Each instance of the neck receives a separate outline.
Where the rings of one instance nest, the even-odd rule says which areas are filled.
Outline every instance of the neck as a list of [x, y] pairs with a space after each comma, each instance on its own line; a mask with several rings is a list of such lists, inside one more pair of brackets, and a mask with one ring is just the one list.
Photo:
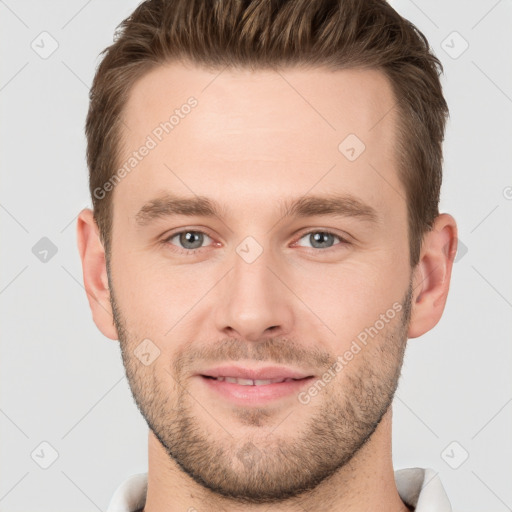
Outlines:
[[395, 484], [391, 453], [391, 421], [392, 411], [390, 407], [372, 436], [348, 463], [328, 479], [320, 483], [316, 488], [304, 495], [275, 504], [245, 504], [235, 503], [199, 485], [180, 468], [170, 457], [150, 430], [149, 435], [148, 490], [144, 512], [157, 512], [163, 510], [170, 512], [184, 511], [265, 512], [293, 512], [307, 510], [332, 510], [347, 512], [367, 512], [377, 510], [381, 512], [406, 512], [413, 509], [406, 506], [400, 498]]

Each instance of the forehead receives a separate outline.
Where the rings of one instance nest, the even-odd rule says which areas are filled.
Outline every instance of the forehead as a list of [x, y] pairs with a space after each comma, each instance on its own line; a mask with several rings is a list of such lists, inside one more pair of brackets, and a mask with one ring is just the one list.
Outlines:
[[321, 68], [289, 68], [277, 71], [267, 70], [252, 71], [241, 69], [208, 70], [188, 64], [173, 63], [158, 67], [144, 76], [133, 86], [124, 110], [120, 168], [143, 146], [151, 147], [114, 191], [135, 209], [154, 192], [172, 189], [181, 194], [218, 195], [230, 192], [237, 197], [250, 196], [256, 201], [271, 194], [282, 195], [285, 189], [291, 196], [304, 194], [313, 186], [317, 191], [348, 188], [381, 203], [387, 198], [391, 201], [401, 187], [397, 177], [395, 152], [396, 120], [395, 100], [388, 78], [379, 70], [348, 69], [335, 71]]

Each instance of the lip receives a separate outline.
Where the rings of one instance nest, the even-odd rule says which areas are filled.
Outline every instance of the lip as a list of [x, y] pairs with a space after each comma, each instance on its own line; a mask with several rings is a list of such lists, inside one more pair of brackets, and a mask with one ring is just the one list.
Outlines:
[[308, 377], [301, 379], [263, 385], [245, 385], [217, 380], [203, 376], [197, 376], [203, 386], [215, 395], [216, 400], [219, 396], [233, 404], [240, 406], [246, 406], [257, 405], [261, 406], [274, 401], [292, 396], [297, 396], [304, 387], [310, 384], [314, 377]]
[[312, 377], [313, 375], [302, 371], [280, 366], [272, 366], [257, 368], [252, 368], [230, 365], [232, 366], [222, 366], [213, 368], [199, 372], [198, 375], [217, 378], [220, 377], [231, 377], [243, 379], [260, 380], [281, 379], [285, 379], [289, 378], [294, 379], [303, 379], [307, 377]]
[[[303, 387], [307, 385], [314, 379], [313, 375], [297, 370], [278, 366], [258, 368], [251, 368], [235, 366], [223, 366], [203, 371], [196, 376], [208, 390], [236, 405], [261, 405], [278, 399], [297, 395]], [[262, 380], [285, 379], [295, 379], [262, 385], [247, 385], [220, 380], [216, 380], [217, 377], [232, 377], [240, 379]]]

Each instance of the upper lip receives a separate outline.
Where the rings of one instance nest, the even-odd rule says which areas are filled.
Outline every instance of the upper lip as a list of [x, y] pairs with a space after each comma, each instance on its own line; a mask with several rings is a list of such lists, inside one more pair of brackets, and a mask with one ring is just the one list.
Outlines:
[[280, 366], [272, 366], [257, 368], [251, 368], [239, 366], [220, 366], [199, 372], [199, 375], [212, 377], [216, 378], [221, 377], [232, 377], [242, 379], [260, 380], [279, 379], [293, 378], [294, 379], [300, 379], [313, 376], [300, 370], [296, 370]]

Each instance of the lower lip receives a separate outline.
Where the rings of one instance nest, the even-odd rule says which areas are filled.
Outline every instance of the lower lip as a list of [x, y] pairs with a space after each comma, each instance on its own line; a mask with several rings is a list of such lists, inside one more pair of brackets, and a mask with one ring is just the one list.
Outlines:
[[309, 384], [313, 380], [313, 376], [303, 379], [257, 386], [255, 385], [243, 385], [200, 376], [203, 382], [212, 390], [230, 400], [240, 404], [259, 404], [267, 402], [291, 395], [297, 395], [303, 387]]

